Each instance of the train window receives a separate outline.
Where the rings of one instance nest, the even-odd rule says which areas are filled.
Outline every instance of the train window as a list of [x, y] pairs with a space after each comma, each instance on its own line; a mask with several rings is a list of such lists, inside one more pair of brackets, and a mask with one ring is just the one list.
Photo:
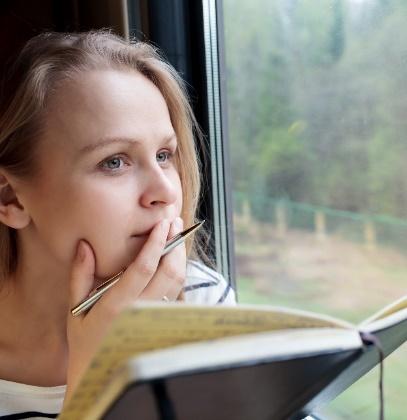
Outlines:
[[[321, 312], [357, 322], [404, 294], [406, 290], [407, 264], [407, 190], [405, 133], [407, 126], [407, 84], [405, 68], [407, 47], [407, 3], [395, 0], [326, 0], [268, 1], [223, 0], [228, 122], [234, 207], [236, 279], [240, 302], [279, 304]], [[376, 369], [363, 378], [331, 404], [328, 410], [338, 418], [373, 418], [377, 413], [376, 399], [378, 374]], [[407, 348], [405, 344], [386, 360], [386, 407], [389, 418], [400, 419], [405, 416], [404, 402]]]

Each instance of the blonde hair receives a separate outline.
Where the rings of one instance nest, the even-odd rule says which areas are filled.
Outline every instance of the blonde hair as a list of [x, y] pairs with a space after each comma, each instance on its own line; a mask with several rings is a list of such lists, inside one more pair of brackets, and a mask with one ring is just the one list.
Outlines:
[[[17, 58], [8, 79], [4, 82], [0, 104], [0, 167], [17, 177], [33, 177], [37, 172], [34, 157], [48, 98], [62, 81], [81, 72], [97, 69], [112, 69], [122, 71], [137, 71], [153, 82], [161, 92], [167, 104], [171, 120], [178, 140], [177, 165], [181, 180], [183, 195], [182, 217], [186, 227], [194, 223], [200, 188], [199, 169], [195, 147], [194, 137], [201, 139], [201, 134], [188, 101], [184, 83], [174, 68], [167, 63], [152, 46], [143, 42], [133, 41], [128, 42], [110, 32], [102, 30], [82, 33], [43, 33], [29, 40]], [[16, 230], [0, 223], [0, 278], [6, 278], [16, 271], [18, 261], [17, 237]], [[187, 253], [189, 257], [200, 255], [196, 239], [187, 242]]]

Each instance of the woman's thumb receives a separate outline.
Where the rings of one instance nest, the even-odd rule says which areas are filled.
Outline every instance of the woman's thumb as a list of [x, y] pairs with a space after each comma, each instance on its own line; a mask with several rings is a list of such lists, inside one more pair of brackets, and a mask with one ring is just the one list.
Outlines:
[[80, 240], [75, 255], [72, 268], [70, 282], [70, 307], [76, 305], [81, 301], [86, 298], [93, 287], [94, 283], [95, 259], [91, 248], [86, 241]]

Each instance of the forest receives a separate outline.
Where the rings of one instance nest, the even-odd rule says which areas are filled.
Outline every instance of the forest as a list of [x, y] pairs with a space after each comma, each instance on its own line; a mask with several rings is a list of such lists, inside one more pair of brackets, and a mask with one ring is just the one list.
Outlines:
[[258, 196], [280, 198], [362, 214], [386, 215], [402, 219], [407, 218], [407, 150], [405, 136], [407, 125], [407, 2], [403, 0], [223, 0], [224, 20], [229, 139], [234, 190], [253, 200]]

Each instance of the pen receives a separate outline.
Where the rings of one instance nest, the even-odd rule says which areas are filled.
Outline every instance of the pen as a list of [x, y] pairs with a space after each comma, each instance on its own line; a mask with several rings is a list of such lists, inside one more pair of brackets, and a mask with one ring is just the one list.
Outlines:
[[[120, 276], [123, 274], [124, 270], [123, 270], [118, 273], [101, 284], [90, 292], [89, 296], [73, 308], [71, 310], [71, 314], [76, 317], [94, 305], [99, 298], [105, 293], [115, 284], [120, 280]], [[164, 256], [177, 246], [185, 241], [187, 237], [201, 227], [205, 221], [205, 219], [188, 228], [171, 238], [167, 241], [161, 256]]]

